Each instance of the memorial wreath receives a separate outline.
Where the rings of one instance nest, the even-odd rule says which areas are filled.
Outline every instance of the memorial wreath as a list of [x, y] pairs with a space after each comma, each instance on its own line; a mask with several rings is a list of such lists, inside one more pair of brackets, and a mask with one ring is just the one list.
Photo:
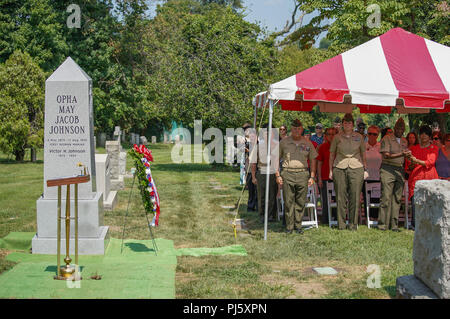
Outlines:
[[133, 147], [129, 152], [134, 161], [136, 169], [135, 173], [138, 180], [139, 189], [141, 194], [145, 210], [149, 213], [151, 212], [155, 214], [152, 221], [152, 226], [158, 226], [159, 221], [160, 209], [160, 204], [159, 197], [155, 183], [151, 173], [150, 162], [153, 162], [153, 157], [150, 150], [149, 150], [143, 145], [138, 146], [135, 143]]

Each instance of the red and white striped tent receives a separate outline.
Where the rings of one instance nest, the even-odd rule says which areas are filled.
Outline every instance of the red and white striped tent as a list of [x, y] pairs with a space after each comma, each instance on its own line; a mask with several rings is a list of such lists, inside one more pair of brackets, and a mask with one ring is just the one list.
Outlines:
[[311, 111], [314, 105], [318, 105], [323, 112], [348, 112], [359, 106], [361, 113], [390, 113], [392, 107], [396, 107], [399, 113], [426, 113], [435, 108], [437, 112], [450, 112], [450, 48], [408, 32], [400, 28], [394, 28], [382, 35], [324, 62], [271, 85], [267, 92], [262, 92], [255, 96], [253, 104], [260, 107], [271, 100], [280, 104], [283, 110], [304, 111]]
[[[315, 105], [319, 106], [321, 112], [351, 112], [354, 107], [359, 107], [361, 113], [391, 113], [392, 107], [396, 108], [398, 113], [428, 113], [432, 108], [439, 112], [450, 112], [450, 47], [428, 40], [399, 28], [394, 28], [382, 35], [317, 65], [271, 85], [268, 91], [261, 92], [254, 97], [255, 116], [254, 123], [256, 128], [256, 116], [257, 108], [269, 106], [269, 127], [272, 126], [273, 106], [278, 103], [283, 110], [298, 111], [311, 111]], [[267, 230], [269, 166], [267, 168], [264, 239], [267, 240]], [[270, 142], [266, 160], [270, 163]], [[269, 130], [269, 141], [271, 138], [271, 130]]]

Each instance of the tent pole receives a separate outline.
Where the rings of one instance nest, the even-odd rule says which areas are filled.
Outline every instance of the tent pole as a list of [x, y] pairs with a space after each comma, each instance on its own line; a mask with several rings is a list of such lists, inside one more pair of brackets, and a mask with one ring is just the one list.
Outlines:
[[269, 118], [268, 129], [267, 136], [268, 134], [267, 143], [267, 148], [266, 171], [266, 179], [265, 200], [265, 204], [264, 227], [264, 240], [267, 240], [268, 208], [269, 187], [270, 171], [270, 167], [271, 163], [270, 162], [271, 149], [272, 129], [271, 131], [272, 126], [273, 104], [273, 100], [269, 100]]
[[257, 105], [255, 105], [254, 108], [254, 115], [253, 128], [257, 129], [256, 128], [257, 118]]

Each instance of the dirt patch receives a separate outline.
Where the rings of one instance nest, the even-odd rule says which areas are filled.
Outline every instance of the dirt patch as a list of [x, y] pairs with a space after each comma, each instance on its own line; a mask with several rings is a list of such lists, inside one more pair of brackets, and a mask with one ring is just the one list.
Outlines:
[[289, 286], [293, 289], [294, 293], [287, 298], [289, 299], [295, 299], [304, 298], [308, 299], [319, 298], [327, 293], [327, 289], [326, 289], [324, 284], [316, 281], [300, 282], [293, 278], [287, 278], [276, 274], [270, 275], [265, 275], [261, 277], [261, 281], [265, 282], [266, 284], [273, 285], [278, 285]]
[[177, 271], [175, 278], [175, 282], [178, 284], [182, 284], [187, 283], [193, 281], [197, 279], [197, 276], [192, 273], [178, 272]]
[[6, 256], [11, 252], [5, 249], [0, 248], [0, 258], [6, 258]]
[[109, 229], [110, 231], [119, 232], [123, 231], [123, 227], [121, 226], [116, 226], [112, 225], [108, 227], [110, 228]]

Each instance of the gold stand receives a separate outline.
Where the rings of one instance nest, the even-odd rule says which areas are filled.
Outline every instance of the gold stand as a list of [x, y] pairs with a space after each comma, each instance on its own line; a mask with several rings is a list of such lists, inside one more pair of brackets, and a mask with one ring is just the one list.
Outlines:
[[[90, 179], [90, 175], [83, 175], [74, 177], [47, 180], [47, 187], [58, 186], [57, 227], [57, 276], [54, 278], [60, 280], [75, 279], [75, 269], [71, 264], [72, 260], [69, 255], [70, 247], [70, 220], [72, 219], [70, 216], [70, 184], [74, 184], [75, 192], [75, 214], [74, 218], [75, 224], [75, 265], [78, 265], [78, 184], [88, 182]], [[66, 265], [61, 267], [60, 263], [61, 247], [61, 221], [65, 219], [66, 241], [66, 257], [63, 259]], [[65, 218], [61, 218], [61, 189], [64, 184], [67, 188], [66, 199], [66, 213]]]

